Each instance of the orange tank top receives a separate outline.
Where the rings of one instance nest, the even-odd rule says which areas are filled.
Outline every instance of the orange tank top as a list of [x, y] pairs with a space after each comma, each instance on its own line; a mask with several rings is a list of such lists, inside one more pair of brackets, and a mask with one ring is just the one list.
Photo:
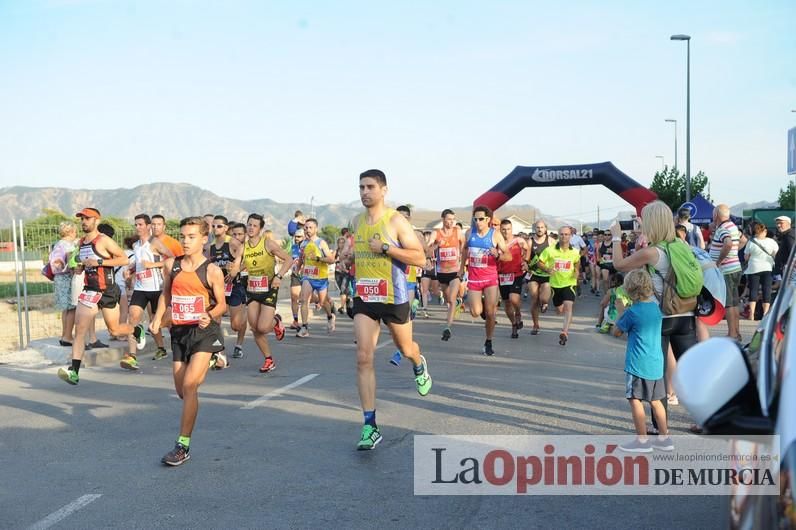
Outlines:
[[438, 229], [436, 235], [436, 241], [440, 243], [437, 252], [437, 272], [447, 273], [454, 272], [458, 272], [461, 266], [459, 227], [455, 226], [449, 235], [445, 236], [442, 229]]
[[174, 325], [197, 325], [202, 315], [210, 311], [215, 305], [215, 301], [207, 279], [207, 268], [210, 262], [206, 260], [193, 271], [184, 271], [181, 266], [182, 258], [175, 258], [171, 273], [171, 307], [172, 321]]

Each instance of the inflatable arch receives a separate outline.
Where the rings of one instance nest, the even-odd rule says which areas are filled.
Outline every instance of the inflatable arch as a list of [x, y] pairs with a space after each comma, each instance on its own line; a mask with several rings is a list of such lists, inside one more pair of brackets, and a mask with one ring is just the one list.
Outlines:
[[536, 167], [518, 166], [509, 174], [489, 190], [476, 199], [472, 205], [484, 205], [495, 211], [524, 188], [533, 187], [603, 185], [634, 206], [639, 215], [644, 205], [657, 199], [657, 194], [637, 182], [614, 166], [610, 161], [596, 164], [556, 166], [540, 166]]

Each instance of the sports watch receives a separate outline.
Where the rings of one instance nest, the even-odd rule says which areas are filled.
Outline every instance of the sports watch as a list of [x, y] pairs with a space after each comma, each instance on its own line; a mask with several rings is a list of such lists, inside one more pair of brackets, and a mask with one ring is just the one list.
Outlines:
[[382, 246], [382, 253], [383, 255], [387, 255], [390, 245], [387, 243], [383, 243]]

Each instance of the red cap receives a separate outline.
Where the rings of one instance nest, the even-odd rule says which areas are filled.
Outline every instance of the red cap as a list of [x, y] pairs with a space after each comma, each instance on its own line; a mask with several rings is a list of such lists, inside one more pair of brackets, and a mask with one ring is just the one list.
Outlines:
[[76, 217], [80, 217], [95, 218], [99, 219], [101, 216], [100, 211], [95, 208], [87, 207], [80, 211], [75, 214]]

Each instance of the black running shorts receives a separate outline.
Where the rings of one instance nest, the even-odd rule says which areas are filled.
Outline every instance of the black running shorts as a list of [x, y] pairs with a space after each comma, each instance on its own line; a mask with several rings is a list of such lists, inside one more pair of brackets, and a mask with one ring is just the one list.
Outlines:
[[505, 285], [499, 285], [500, 294], [502, 300], [508, 300], [511, 294], [515, 294], [519, 295], [522, 293], [522, 289], [524, 281], [524, 275], [518, 275], [515, 279], [513, 284]]
[[455, 280], [459, 278], [458, 273], [453, 272], [451, 273], [437, 273], [437, 278], [440, 284], [446, 286], [453, 282]]
[[557, 288], [553, 287], [553, 304], [557, 307], [562, 305], [565, 301], [569, 301], [574, 302], [576, 298], [575, 286], [567, 286], [565, 287]]
[[353, 315], [363, 314], [376, 321], [381, 321], [387, 324], [393, 323], [396, 324], [406, 324], [410, 319], [410, 303], [406, 302], [401, 304], [391, 304], [371, 302], [365, 302], [358, 296], [354, 298]]
[[154, 313], [157, 309], [158, 301], [162, 291], [144, 291], [134, 290], [131, 298], [130, 305], [139, 307], [145, 309], [148, 304]]
[[247, 291], [247, 305], [253, 302], [256, 302], [266, 306], [276, 308], [277, 301], [279, 288], [272, 287], [268, 292], [262, 293], [255, 293]]
[[212, 321], [204, 330], [197, 325], [175, 325], [171, 327], [170, 331], [174, 362], [189, 362], [190, 358], [194, 353], [201, 352], [206, 352], [215, 353], [224, 350], [224, 339], [219, 322]]

